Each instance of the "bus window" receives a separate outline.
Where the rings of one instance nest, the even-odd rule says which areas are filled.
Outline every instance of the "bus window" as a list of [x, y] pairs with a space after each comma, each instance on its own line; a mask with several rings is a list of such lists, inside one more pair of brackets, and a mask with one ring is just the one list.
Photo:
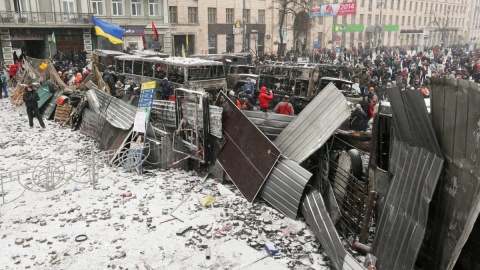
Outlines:
[[136, 75], [142, 75], [142, 61], [137, 60], [133, 62], [133, 74]]
[[124, 65], [124, 61], [122, 60], [116, 59], [115, 62], [116, 72], [119, 73], [124, 73], [124, 69], [123, 71]]
[[157, 63], [155, 66], [155, 78], [160, 79], [162, 79], [166, 78], [167, 74], [167, 68], [166, 64], [162, 63]]
[[144, 61], [143, 64], [143, 76], [153, 77], [154, 63], [152, 62]]
[[125, 73], [132, 74], [132, 66], [133, 64], [131, 60], [125, 60], [125, 64], [124, 65], [125, 69]]

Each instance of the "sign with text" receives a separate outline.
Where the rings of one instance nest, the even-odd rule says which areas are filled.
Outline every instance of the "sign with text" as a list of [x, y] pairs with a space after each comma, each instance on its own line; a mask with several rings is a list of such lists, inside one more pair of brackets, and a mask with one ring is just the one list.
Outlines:
[[149, 120], [155, 92], [156, 85], [156, 81], [151, 81], [149, 82], [145, 82], [141, 84], [141, 90], [139, 98], [137, 111], [134, 124], [134, 131], [145, 133], [146, 127], [148, 124]]
[[325, 4], [312, 7], [310, 11], [310, 17], [317, 17], [338, 16], [349, 15], [356, 14], [356, 2], [346, 2], [348, 3], [329, 4]]

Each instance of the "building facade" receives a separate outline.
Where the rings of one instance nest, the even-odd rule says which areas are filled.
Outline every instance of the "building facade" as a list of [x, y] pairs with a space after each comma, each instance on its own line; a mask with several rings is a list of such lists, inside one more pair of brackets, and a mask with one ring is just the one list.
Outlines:
[[[0, 0], [0, 27], [1, 55], [7, 64], [13, 61], [13, 52], [24, 46], [28, 55], [40, 58], [48, 58], [59, 50], [65, 52], [86, 50], [89, 55], [93, 49], [143, 49], [143, 34], [146, 48], [173, 55], [236, 52], [248, 51], [255, 54], [259, 52], [274, 53], [280, 49], [300, 51], [326, 48], [338, 50], [351, 47], [401, 46], [408, 49], [439, 45], [468, 44], [475, 46], [480, 40], [480, 0], [322, 0], [314, 5], [355, 2], [356, 12], [350, 15], [329, 17], [311, 17], [309, 13], [313, 7], [305, 0], [292, 1], [284, 0], [253, 0], [220, 2], [212, 0]], [[91, 19], [92, 15], [125, 28], [124, 45], [113, 45], [104, 38], [95, 36]], [[153, 41], [152, 21], [156, 24], [159, 41]], [[51, 39], [55, 32], [56, 42]]]
[[[40, 58], [50, 58], [56, 51], [80, 53], [84, 49], [87, 53], [87, 57], [90, 58], [92, 50], [97, 48], [121, 50], [129, 47], [133, 49], [142, 49], [143, 45], [142, 38], [142, 32], [145, 36], [147, 48], [167, 52], [171, 50], [170, 35], [168, 23], [167, 0], [5, 0], [0, 2], [0, 36], [1, 48], [0, 55], [7, 64], [13, 63], [13, 51], [19, 52], [23, 48], [29, 56]], [[92, 15], [125, 28], [124, 44], [115, 46], [102, 37], [97, 37], [93, 31]], [[152, 20], [155, 24], [161, 40], [153, 41]]]
[[[468, 16], [472, 2], [478, 0], [439, 0], [435, 1], [423, 0], [371, 0], [341, 1], [335, 0], [330, 3], [349, 2], [356, 2], [356, 15], [329, 17], [312, 17], [309, 46], [317, 45], [329, 48], [342, 47], [352, 48], [353, 46], [374, 47], [379, 45], [390, 46], [399, 46], [410, 49], [420, 49], [426, 46], [447, 46], [455, 44], [466, 44], [468, 40], [469, 17]], [[333, 31], [335, 25], [347, 30]], [[324, 4], [330, 2], [324, 0]]]

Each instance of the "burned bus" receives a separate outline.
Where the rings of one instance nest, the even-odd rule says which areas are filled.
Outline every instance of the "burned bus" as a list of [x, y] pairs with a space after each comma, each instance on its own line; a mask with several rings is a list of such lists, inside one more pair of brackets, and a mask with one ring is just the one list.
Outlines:
[[192, 58], [187, 58], [175, 57], [169, 58], [151, 57], [147, 58], [134, 55], [122, 55], [115, 58], [115, 64], [117, 73], [125, 77], [125, 79], [132, 79], [137, 84], [148, 81], [157, 81], [157, 86], [163, 79], [167, 79], [172, 86], [173, 90], [177, 88], [181, 88], [198, 91], [204, 91], [212, 95], [212, 99], [220, 90], [224, 90], [226, 86], [226, 80], [222, 63], [214, 61]]
[[273, 91], [274, 95], [274, 100], [270, 103], [272, 108], [287, 95], [291, 97], [290, 101], [294, 107], [296, 113], [299, 113], [323, 88], [322, 78], [327, 77], [339, 77], [340, 71], [340, 67], [329, 65], [313, 63], [296, 63], [273, 62], [266, 63], [261, 67], [260, 78], [260, 86], [265, 86]]
[[115, 56], [128, 55], [124, 53], [119, 51], [95, 49], [92, 54], [92, 63], [96, 65], [99, 69], [99, 70], [104, 71], [108, 66], [113, 65], [115, 60], [114, 58]]

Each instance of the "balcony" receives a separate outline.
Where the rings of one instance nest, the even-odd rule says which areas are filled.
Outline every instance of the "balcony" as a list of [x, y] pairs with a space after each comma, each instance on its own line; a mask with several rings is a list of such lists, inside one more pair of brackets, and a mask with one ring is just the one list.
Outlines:
[[39, 27], [43, 27], [46, 25], [64, 25], [81, 26], [81, 27], [93, 25], [91, 17], [93, 15], [89, 13], [72, 13], [50, 12], [22, 12], [0, 11], [0, 21], [4, 26], [13, 27], [21, 27], [27, 25], [31, 27], [35, 25]]

